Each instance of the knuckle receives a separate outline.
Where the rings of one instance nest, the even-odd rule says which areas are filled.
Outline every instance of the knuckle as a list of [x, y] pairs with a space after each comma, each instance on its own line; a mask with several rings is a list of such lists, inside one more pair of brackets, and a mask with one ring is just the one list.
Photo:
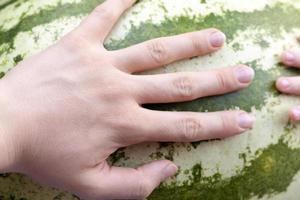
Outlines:
[[81, 52], [83, 48], [84, 49], [89, 49], [90, 47], [89, 42], [83, 37], [75, 31], [73, 31], [61, 39], [60, 42], [66, 50], [68, 50], [72, 52]]
[[180, 124], [180, 129], [178, 130], [182, 130], [182, 136], [184, 141], [193, 141], [199, 139], [200, 136], [203, 132], [203, 128], [202, 124], [199, 119], [197, 119], [189, 117], [189, 118], [184, 119], [180, 121], [179, 126]]
[[165, 64], [167, 59], [168, 59], [168, 53], [166, 49], [165, 45], [160, 38], [151, 42], [147, 45], [147, 49], [149, 53], [151, 58], [156, 64], [161, 65]]
[[192, 49], [193, 47], [194, 51], [199, 52], [200, 52], [200, 53], [204, 51], [205, 46], [202, 40], [201, 40], [197, 37], [196, 36], [192, 36], [191, 39], [192, 45]]
[[228, 131], [226, 132], [231, 131], [234, 129], [234, 126], [232, 122], [236, 120], [232, 120], [232, 117], [229, 116], [228, 117], [229, 113], [222, 113], [220, 114], [221, 126], [221, 130]]
[[231, 87], [224, 74], [226, 74], [222, 71], [217, 71], [215, 76], [216, 76], [218, 87], [221, 89], [219, 90], [225, 91], [229, 90]]
[[173, 80], [175, 98], [179, 97], [180, 99], [189, 100], [193, 99], [195, 98], [194, 93], [194, 87], [191, 76], [185, 75], [183, 76], [182, 76], [175, 78], [174, 82]]
[[119, 112], [116, 117], [107, 120], [106, 122], [109, 126], [113, 127], [112, 130], [112, 135], [115, 141], [119, 143], [119, 144], [123, 146], [127, 146], [131, 145], [145, 141], [146, 134], [141, 134], [141, 129], [142, 129], [139, 123], [140, 120], [136, 118], [137, 113], [135, 111], [133, 114], [129, 114], [125, 112]]
[[131, 116], [128, 116], [128, 118], [129, 119], [125, 120], [124, 119], [119, 121], [122, 121], [117, 124], [118, 128], [118, 129], [123, 131], [125, 130], [131, 133], [134, 132], [137, 127], [136, 126], [134, 122], [135, 119], [132, 119], [135, 117]]

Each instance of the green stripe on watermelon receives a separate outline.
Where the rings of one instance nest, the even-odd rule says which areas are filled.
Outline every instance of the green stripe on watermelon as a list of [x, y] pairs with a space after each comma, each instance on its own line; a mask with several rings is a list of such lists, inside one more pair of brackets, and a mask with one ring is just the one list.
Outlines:
[[253, 197], [261, 198], [267, 195], [278, 194], [285, 191], [293, 180], [294, 177], [300, 169], [300, 149], [292, 149], [281, 139], [277, 144], [273, 144], [260, 152], [258, 158], [251, 161], [236, 175], [230, 178], [222, 179], [222, 175], [218, 173], [210, 177], [203, 177], [202, 172], [202, 168], [200, 164], [195, 165], [191, 171], [190, 181], [185, 183], [181, 186], [176, 185], [162, 186], [155, 191], [149, 198], [155, 200], [164, 200], [168, 199], [179, 200], [204, 199], [211, 200], [247, 200]]
[[2, 4], [0, 4], [0, 11], [10, 5], [18, 1], [16, 0], [11, 0], [9, 1], [8, 1]]

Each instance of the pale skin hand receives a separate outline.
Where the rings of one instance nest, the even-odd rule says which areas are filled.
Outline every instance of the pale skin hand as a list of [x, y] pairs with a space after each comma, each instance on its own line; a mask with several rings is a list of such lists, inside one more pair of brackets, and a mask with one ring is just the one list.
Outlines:
[[[276, 85], [278, 90], [284, 93], [291, 95], [300, 95], [300, 77], [281, 77], [277, 80]], [[300, 68], [300, 49], [298, 48], [294, 48], [287, 51], [283, 52], [280, 58], [283, 64], [287, 67], [291, 67]], [[296, 106], [296, 107], [290, 109], [289, 114], [290, 119], [295, 122], [299, 122], [300, 120], [300, 106]], [[299, 43], [300, 41], [300, 36], [298, 39]]]
[[113, 25], [124, 11], [133, 4], [133, 0], [108, 0], [98, 7], [83, 21], [81, 25], [58, 42], [44, 51], [24, 61], [8, 73], [0, 82], [0, 148], [0, 172], [18, 172], [28, 175], [38, 182], [70, 191], [85, 199], [140, 199], [146, 197], [163, 181], [174, 174], [177, 169], [176, 165], [167, 160], [155, 161], [135, 169], [109, 166], [106, 160], [118, 148], [147, 141], [175, 141], [187, 142], [226, 137], [241, 133], [252, 127], [253, 118], [242, 111], [231, 111], [211, 113], [185, 113], [153, 111], [142, 108], [140, 105], [148, 103], [159, 103], [185, 101], [207, 96], [227, 93], [245, 88], [251, 83], [254, 73], [251, 68], [240, 65], [214, 71], [189, 73], [179, 73], [159, 75], [133, 75], [132, 73], [153, 69], [180, 59], [203, 55], [216, 51], [222, 47], [225, 38], [223, 34], [215, 29], [210, 29], [177, 36], [157, 39], [117, 51], [107, 51], [102, 44]]

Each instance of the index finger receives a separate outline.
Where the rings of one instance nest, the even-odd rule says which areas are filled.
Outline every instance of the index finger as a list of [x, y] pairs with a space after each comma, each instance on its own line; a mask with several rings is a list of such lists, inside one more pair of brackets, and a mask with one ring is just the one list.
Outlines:
[[79, 27], [79, 31], [90, 39], [95, 40], [93, 41], [99, 40], [103, 42], [117, 21], [125, 11], [133, 5], [136, 1], [137, 0], [106, 0], [104, 3], [95, 8], [89, 16], [83, 21]]

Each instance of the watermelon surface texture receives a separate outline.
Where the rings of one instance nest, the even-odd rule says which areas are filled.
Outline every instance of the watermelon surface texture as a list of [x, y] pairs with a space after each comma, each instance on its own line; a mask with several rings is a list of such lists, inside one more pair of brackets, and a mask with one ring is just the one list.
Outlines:
[[[278, 56], [283, 50], [298, 46], [296, 36], [300, 35], [300, 0], [141, 0], [123, 16], [106, 42], [106, 48], [110, 50], [123, 48], [153, 38], [178, 34], [210, 27], [220, 28], [227, 36], [227, 44], [221, 51], [204, 57], [195, 58], [175, 63], [150, 73], [162, 73], [182, 71], [201, 71], [243, 63], [247, 64], [255, 69], [256, 75], [253, 85], [245, 90], [223, 96], [204, 98], [190, 102], [160, 105], [146, 105], [151, 109], [204, 112], [228, 109], [241, 109], [251, 112], [256, 118], [256, 123], [253, 129], [244, 134], [223, 140], [206, 141], [195, 143], [156, 143], [142, 144], [119, 150], [110, 158], [110, 162], [115, 165], [134, 167], [152, 160], [165, 158], [172, 160], [179, 166], [180, 170], [176, 177], [159, 187], [148, 199], [153, 200], [169, 199], [176, 200], [246, 200], [251, 199], [300, 200], [300, 126], [289, 123], [287, 112], [293, 106], [300, 105], [300, 98], [280, 94], [275, 90], [274, 82], [279, 75], [300, 75], [300, 71], [285, 68], [278, 63]], [[7, 71], [25, 58], [44, 49], [55, 42], [79, 24], [82, 20], [101, 0], [0, 0], [0, 77], [4, 76]], [[34, 184], [26, 177], [14, 174], [2, 174], [0, 178], [0, 199], [7, 200], [68, 200], [79, 199], [71, 194]]]

